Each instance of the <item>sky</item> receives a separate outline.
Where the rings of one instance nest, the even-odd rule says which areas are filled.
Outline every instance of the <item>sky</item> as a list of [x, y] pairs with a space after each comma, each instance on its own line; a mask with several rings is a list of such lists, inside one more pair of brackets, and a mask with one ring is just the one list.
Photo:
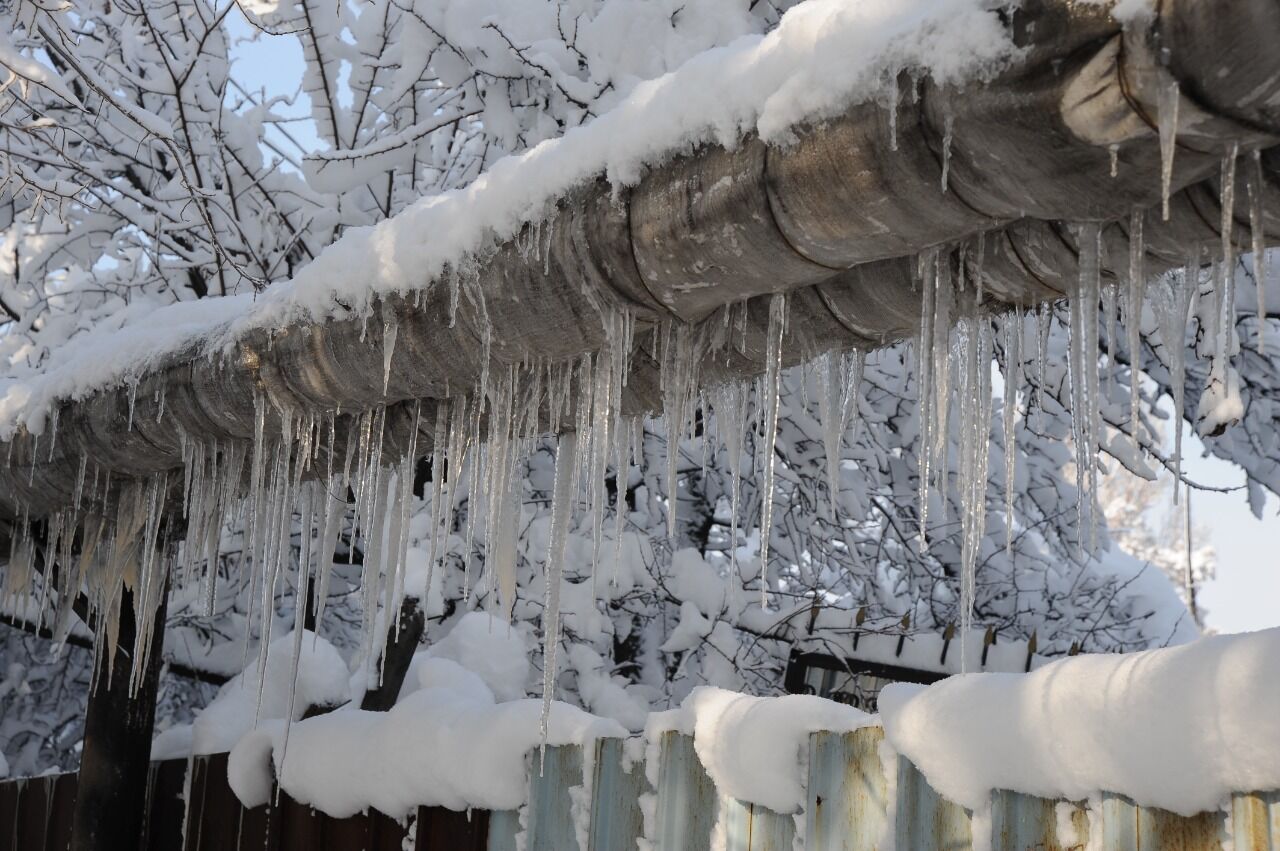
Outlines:
[[[1218, 632], [1233, 633], [1280, 626], [1280, 513], [1280, 500], [1271, 494], [1261, 520], [1253, 517], [1242, 490], [1230, 493], [1192, 492], [1192, 525], [1207, 531], [1217, 556], [1216, 578], [1202, 588], [1198, 598], [1206, 610], [1205, 624]], [[1244, 475], [1239, 469], [1221, 460], [1203, 457], [1204, 447], [1188, 427], [1184, 426], [1184, 475], [1194, 481], [1212, 486], [1235, 486], [1243, 483]]]

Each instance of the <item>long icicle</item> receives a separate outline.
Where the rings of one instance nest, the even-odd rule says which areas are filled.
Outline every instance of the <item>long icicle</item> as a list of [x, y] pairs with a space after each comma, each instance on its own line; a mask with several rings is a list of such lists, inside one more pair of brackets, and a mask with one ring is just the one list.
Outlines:
[[760, 445], [762, 477], [761, 481], [760, 582], [761, 610], [767, 608], [768, 580], [768, 561], [774, 498], [775, 453], [774, 448], [779, 417], [780, 387], [782, 360], [782, 344], [785, 331], [787, 307], [786, 294], [776, 293], [770, 299], [767, 344], [766, 367], [763, 385], [764, 422]]
[[1129, 425], [1135, 453], [1141, 446], [1139, 408], [1142, 378], [1141, 363], [1141, 324], [1146, 282], [1145, 277], [1144, 212], [1136, 207], [1130, 215], [1129, 244], [1130, 250], [1128, 280], [1128, 297], [1125, 314], [1125, 319], [1128, 343], [1130, 394], [1130, 410]]
[[544, 760], [548, 736], [550, 711], [554, 693], [557, 654], [560, 626], [560, 603], [565, 551], [573, 505], [576, 495], [577, 474], [574, 468], [578, 457], [578, 433], [571, 431], [559, 436], [556, 456], [548, 552], [544, 568], [545, 584], [543, 623], [544, 660], [542, 706], [540, 725], [541, 755]]
[[1266, 240], [1263, 189], [1265, 185], [1263, 174], [1260, 149], [1252, 153], [1253, 173], [1249, 183], [1251, 245], [1255, 283], [1257, 308], [1257, 334], [1256, 348], [1259, 353], [1265, 355], [1265, 332], [1267, 321], [1266, 286]]

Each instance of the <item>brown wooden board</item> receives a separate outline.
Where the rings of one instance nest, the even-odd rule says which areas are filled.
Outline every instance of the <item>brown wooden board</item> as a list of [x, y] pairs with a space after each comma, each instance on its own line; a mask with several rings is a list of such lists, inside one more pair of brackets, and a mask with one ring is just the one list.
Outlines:
[[417, 822], [416, 851], [485, 851], [488, 837], [489, 812], [485, 810], [457, 811], [441, 807], [419, 807]]
[[21, 793], [19, 798], [17, 844], [18, 851], [43, 851], [48, 838], [52, 804], [52, 784], [45, 777], [20, 780]]
[[73, 818], [77, 786], [77, 775], [73, 773], [63, 773], [50, 778], [52, 785], [53, 798], [52, 811], [49, 822], [49, 831], [46, 843], [46, 851], [67, 851], [71, 846]]
[[183, 841], [183, 826], [185, 815], [184, 791], [187, 769], [187, 759], [152, 762], [149, 783], [147, 831], [145, 846], [146, 851], [182, 851]]

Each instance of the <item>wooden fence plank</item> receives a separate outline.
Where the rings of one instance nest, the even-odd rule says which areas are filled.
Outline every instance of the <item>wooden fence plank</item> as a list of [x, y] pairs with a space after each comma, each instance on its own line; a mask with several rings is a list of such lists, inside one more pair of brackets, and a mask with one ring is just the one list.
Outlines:
[[1189, 818], [1156, 808], [1138, 807], [1126, 797], [1107, 793], [1102, 800], [1101, 811], [1103, 846], [1108, 851], [1220, 851], [1223, 824], [1221, 814], [1217, 812], [1203, 813]]
[[52, 785], [45, 776], [20, 780], [21, 792], [18, 802], [16, 851], [44, 851], [49, 834], [49, 824], [52, 811]]
[[250, 809], [244, 808], [230, 788], [227, 777], [228, 754], [194, 757], [192, 762], [190, 792], [191, 798], [186, 816], [186, 842], [184, 851], [231, 851], [236, 848], [248, 851], [278, 851], [281, 847], [279, 810], [270, 804]]
[[886, 781], [879, 751], [883, 736], [883, 728], [869, 727], [843, 734], [820, 732], [811, 734], [809, 772], [806, 808], [806, 848], [810, 851], [878, 851], [888, 825]]
[[490, 812], [486, 845], [486, 851], [517, 851], [516, 835], [521, 829], [518, 810], [503, 810]]
[[972, 846], [970, 815], [967, 810], [941, 797], [929, 786], [922, 773], [910, 761], [900, 757], [897, 770], [897, 808], [895, 824], [896, 848], [935, 851], [969, 851]]
[[575, 826], [570, 788], [583, 786], [582, 752], [578, 745], [546, 747], [541, 756], [535, 751], [532, 755], [528, 786], [529, 792], [526, 847], [527, 851], [580, 851]]
[[183, 837], [182, 831], [185, 807], [183, 796], [187, 767], [187, 759], [176, 759], [151, 763], [148, 800], [147, 831], [145, 848], [149, 851], [182, 851]]
[[1233, 796], [1231, 813], [1232, 823], [1231, 835], [1236, 851], [1280, 851], [1280, 791], [1267, 793], [1241, 794]]
[[77, 787], [77, 774], [68, 772], [56, 776], [53, 780], [53, 804], [49, 835], [46, 845], [47, 851], [66, 851], [70, 847], [72, 832], [74, 807]]
[[992, 797], [992, 851], [1025, 851], [1030, 848], [1039, 851], [1069, 851], [1083, 847], [1088, 837], [1088, 816], [1086, 809], [1074, 805], [1071, 818], [1075, 835], [1058, 837], [1058, 824], [1057, 801], [1040, 798], [999, 789]]
[[650, 791], [642, 762], [632, 766], [629, 771], [625, 766], [625, 740], [617, 738], [601, 738], [596, 743], [588, 851], [611, 851], [637, 848], [637, 839], [643, 838], [643, 816], [640, 804], [640, 796]]
[[420, 807], [417, 815], [415, 851], [487, 851], [490, 814], [487, 810], [455, 811], [440, 807]]
[[11, 780], [0, 784], [0, 851], [17, 851], [16, 839], [18, 820], [18, 802], [20, 791], [19, 781]]
[[368, 851], [401, 851], [409, 832], [406, 825], [375, 809], [371, 809], [367, 815], [369, 822], [369, 840]]
[[673, 731], [662, 734], [656, 810], [657, 833], [655, 851], [709, 851], [711, 833], [717, 819], [718, 797], [716, 789], [700, 763], [691, 737]]
[[727, 847], [725, 851], [791, 851], [795, 834], [794, 819], [789, 815], [781, 815], [761, 806], [727, 798], [724, 803], [726, 810], [725, 814]]

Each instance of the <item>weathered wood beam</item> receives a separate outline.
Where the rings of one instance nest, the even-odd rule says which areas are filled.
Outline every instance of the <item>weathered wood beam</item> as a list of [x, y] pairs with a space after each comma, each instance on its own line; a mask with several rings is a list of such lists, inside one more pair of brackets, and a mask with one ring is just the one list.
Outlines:
[[[150, 757], [164, 630], [153, 627], [165, 621], [168, 593], [162, 593], [152, 624], [138, 624], [133, 593], [125, 588], [120, 606], [118, 639], [113, 651], [102, 646], [87, 707], [83, 743], [73, 819], [71, 851], [97, 851], [135, 847], [145, 830]], [[137, 673], [137, 681], [131, 684], [132, 652], [138, 628], [146, 629], [151, 645], [146, 667]], [[111, 662], [110, 676], [100, 668]]]
[[[748, 137], [732, 150], [710, 146], [662, 165], [620, 198], [602, 181], [563, 200], [541, 232], [551, 236], [539, 257], [528, 255], [528, 232], [478, 259], [483, 310], [463, 299], [451, 324], [448, 287], [423, 284], [423, 297], [387, 297], [376, 309], [398, 325], [390, 384], [384, 393], [382, 323], [354, 318], [249, 335], [233, 357], [178, 356], [148, 374], [136, 391], [137, 409], [128, 428], [130, 391], [118, 388], [60, 407], [57, 443], [52, 449], [28, 435], [15, 438], [10, 467], [0, 471], [0, 516], [23, 506], [35, 517], [69, 503], [83, 457], [123, 478], [180, 467], [182, 434], [222, 440], [251, 439], [257, 393], [294, 409], [349, 412], [389, 403], [391, 443], [409, 431], [409, 399], [430, 402], [474, 385], [482, 369], [482, 324], [490, 323], [493, 364], [573, 358], [605, 344], [601, 307], [632, 310], [642, 327], [666, 320], [716, 322], [725, 306], [749, 300], [748, 353], [723, 352], [703, 372], [709, 380], [761, 370], [767, 296], [792, 292], [791, 358], [817, 347], [881, 345], [913, 334], [920, 308], [912, 273], [918, 252], [985, 237], [987, 290], [997, 303], [1030, 305], [1071, 293], [1076, 283], [1076, 248], [1065, 222], [1125, 222], [1133, 208], [1151, 209], [1161, 202], [1159, 102], [1175, 81], [1183, 92], [1172, 180], [1175, 196], [1170, 222], [1148, 222], [1147, 267], [1157, 270], [1184, 262], [1187, 245], [1219, 240], [1216, 172], [1230, 144], [1264, 152], [1266, 229], [1280, 232], [1280, 53], [1280, 13], [1272, 0], [1166, 0], [1148, 23], [1122, 30], [1101, 4], [1030, 0], [1008, 14], [1022, 57], [993, 81], [955, 91], [903, 79], [892, 133], [890, 110], [876, 104], [857, 105], [838, 118], [801, 130], [794, 145], [773, 148]], [[651, 360], [640, 351], [624, 405], [635, 412], [659, 404]], [[1105, 230], [1111, 258], [1127, 255], [1127, 228], [1115, 223]]]

